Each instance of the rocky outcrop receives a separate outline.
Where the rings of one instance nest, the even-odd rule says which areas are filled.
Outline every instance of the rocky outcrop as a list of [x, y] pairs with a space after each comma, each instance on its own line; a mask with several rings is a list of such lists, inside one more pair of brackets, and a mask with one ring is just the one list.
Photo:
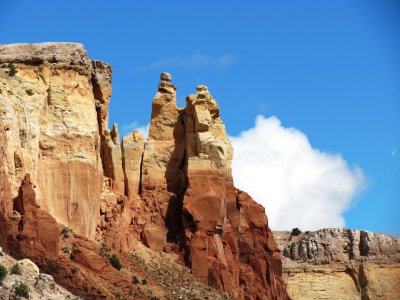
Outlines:
[[[288, 299], [282, 279], [281, 257], [272, 235], [264, 209], [245, 193], [234, 188], [231, 172], [232, 148], [220, 115], [220, 108], [206, 86], [198, 85], [196, 93], [187, 97], [185, 109], [176, 107], [176, 90], [170, 74], [163, 72], [153, 101], [149, 133], [147, 141], [136, 130], [120, 140], [117, 123], [108, 129], [108, 109], [111, 92], [111, 67], [105, 63], [89, 60], [82, 45], [69, 43], [0, 45], [0, 137], [1, 141], [0, 170], [0, 216], [4, 222], [0, 223], [1, 242], [8, 251], [19, 257], [28, 257], [74, 293], [89, 298], [114, 298], [118, 295], [138, 299], [152, 298], [131, 279], [137, 273], [152, 277], [149, 284], [159, 296], [177, 298], [167, 294], [171, 289], [163, 285], [131, 254], [143, 243], [153, 251], [167, 253], [171, 259], [189, 267], [192, 274], [204, 284], [225, 292], [235, 299]], [[222, 298], [221, 294], [210, 289], [213, 299]], [[117, 254], [122, 264], [122, 269], [114, 265]], [[9, 74], [12, 63], [19, 73]], [[184, 295], [195, 295], [190, 291], [184, 290]]]
[[[158, 92], [154, 100], [149, 136], [144, 152], [142, 172], [142, 198], [145, 202], [142, 209], [147, 209], [154, 218], [143, 219], [142, 239], [146, 245], [155, 250], [168, 249], [177, 249], [186, 263], [192, 270], [193, 274], [211, 286], [226, 291], [238, 299], [283, 299], [287, 298], [281, 277], [281, 263], [279, 251], [273, 240], [264, 209], [247, 195], [234, 189], [231, 172], [232, 148], [221, 119], [218, 105], [206, 86], [197, 86], [197, 93], [187, 97], [186, 109], [176, 109], [175, 90], [169, 74], [162, 74]], [[247, 227], [240, 223], [246, 222]]]
[[53, 217], [48, 213], [42, 210], [38, 207], [30, 176], [27, 174], [20, 186], [18, 195], [13, 202], [13, 210], [12, 214], [6, 214], [0, 216], [2, 222], [0, 228], [1, 245], [7, 252], [18, 258], [27, 258], [34, 259], [42, 264], [49, 260], [57, 260], [59, 256], [59, 228], [57, 223]]
[[[8, 274], [1, 283], [0, 294], [0, 299], [15, 299], [16, 295], [15, 290], [19, 284], [24, 284], [28, 289], [29, 295], [29, 299], [35, 300], [46, 299], [52, 300], [65, 299], [80, 299], [79, 297], [75, 296], [60, 286], [55, 283], [53, 277], [50, 275], [39, 272], [39, 268], [29, 259], [24, 259], [17, 261], [5, 253], [0, 249], [0, 266], [4, 266], [8, 270]], [[19, 265], [20, 274], [12, 274], [11, 270], [14, 265]]]
[[325, 298], [334, 299], [397, 299], [400, 294], [400, 239], [383, 234], [379, 234], [370, 232], [345, 229], [323, 229], [318, 231], [301, 233], [296, 236], [288, 232], [275, 232], [274, 235], [278, 244], [282, 248], [284, 275], [289, 295], [294, 299], [321, 299]]

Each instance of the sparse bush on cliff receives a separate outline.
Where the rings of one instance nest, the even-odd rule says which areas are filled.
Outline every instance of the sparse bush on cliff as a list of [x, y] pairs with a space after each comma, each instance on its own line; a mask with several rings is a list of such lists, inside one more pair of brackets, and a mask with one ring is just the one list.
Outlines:
[[140, 283], [139, 279], [134, 275], [132, 277], [132, 283], [136, 285]]
[[0, 285], [4, 279], [7, 275], [8, 271], [7, 273], [7, 268], [5, 266], [1, 265], [0, 266]]
[[69, 238], [70, 236], [70, 232], [71, 230], [69, 228], [65, 227], [63, 227], [61, 231], [61, 235], [62, 234], [64, 238]]
[[297, 228], [293, 228], [291, 232], [292, 237], [293, 236], [297, 236], [301, 234], [301, 230], [300, 230]]
[[19, 264], [17, 263], [13, 265], [11, 269], [10, 274], [21, 275], [21, 269]]
[[28, 299], [29, 299], [29, 289], [27, 285], [23, 283], [20, 283], [15, 285], [14, 290], [15, 296], [22, 297]]
[[134, 253], [133, 253], [131, 257], [138, 263], [141, 265], [145, 265], [145, 263], [144, 259], [139, 256], [138, 254]]
[[71, 269], [71, 273], [74, 275], [76, 275], [79, 271], [80, 270], [76, 267], [72, 267]]
[[10, 76], [15, 76], [18, 71], [14, 65], [15, 64], [9, 63], [8, 65], [8, 69], [7, 74]]
[[109, 258], [110, 265], [111, 264], [115, 269], [120, 270], [122, 267], [122, 265], [118, 257], [114, 254]]

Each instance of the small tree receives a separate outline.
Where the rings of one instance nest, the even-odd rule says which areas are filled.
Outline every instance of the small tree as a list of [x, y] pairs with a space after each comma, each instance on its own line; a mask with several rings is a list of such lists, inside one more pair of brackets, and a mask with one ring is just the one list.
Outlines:
[[15, 76], [18, 71], [14, 65], [13, 63], [9, 63], [8, 66], [8, 72], [7, 72], [9, 76]]
[[7, 275], [8, 271], [7, 273], [7, 268], [5, 266], [1, 265], [0, 266], [0, 285], [4, 279]]
[[297, 236], [301, 234], [301, 230], [298, 228], [293, 228], [291, 234], [293, 236]]
[[12, 266], [10, 274], [21, 275], [21, 269], [19, 264], [17, 263], [16, 263]]
[[134, 275], [132, 277], [132, 282], [136, 285], [140, 283], [139, 279]]
[[109, 261], [111, 264], [115, 269], [120, 270], [122, 267], [122, 265], [118, 257], [114, 254], [109, 258]]

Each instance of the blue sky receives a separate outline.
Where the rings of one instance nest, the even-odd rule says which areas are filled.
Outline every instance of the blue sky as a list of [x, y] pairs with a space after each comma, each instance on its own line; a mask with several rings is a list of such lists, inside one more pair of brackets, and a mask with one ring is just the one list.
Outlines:
[[[400, 152], [400, 1], [206, 1], [10, 1], [0, 0], [0, 43], [59, 41], [79, 42], [84, 44], [91, 58], [107, 61], [113, 68], [113, 92], [110, 110], [110, 122], [118, 122], [121, 128], [130, 124], [145, 125], [149, 122], [152, 98], [155, 94], [160, 72], [165, 70], [170, 72], [177, 87], [178, 104], [184, 107], [186, 95], [194, 92], [197, 84], [206, 84], [221, 107], [222, 116], [230, 136], [237, 137], [242, 132], [255, 127], [256, 116], [263, 115], [269, 122], [262, 128], [273, 128], [282, 133], [289, 132], [292, 127], [300, 137], [303, 133], [315, 153], [322, 152], [332, 158], [338, 154], [346, 163], [346, 168], [352, 172], [361, 170], [363, 177], [362, 182], [341, 209], [347, 227], [400, 235]], [[272, 115], [281, 122], [277, 126]]]

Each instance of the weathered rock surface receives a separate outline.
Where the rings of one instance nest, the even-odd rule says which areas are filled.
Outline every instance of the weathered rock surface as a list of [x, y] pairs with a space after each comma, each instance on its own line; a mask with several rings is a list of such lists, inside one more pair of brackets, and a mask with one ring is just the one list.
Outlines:
[[126, 195], [132, 197], [130, 198], [136, 197], [139, 195], [141, 183], [141, 166], [143, 154], [144, 146], [144, 137], [139, 131], [135, 130], [133, 132], [123, 137], [122, 142], [122, 151], [123, 161], [125, 176], [125, 185]]
[[[28, 287], [29, 295], [29, 299], [35, 300], [46, 299], [52, 300], [65, 299], [80, 299], [79, 297], [75, 296], [54, 282], [53, 276], [47, 274], [39, 273], [39, 268], [31, 260], [25, 259], [18, 261], [0, 250], [0, 265], [5, 266], [8, 270], [8, 274], [3, 281], [0, 287], [0, 299], [14, 299], [15, 293], [15, 286], [20, 283], [24, 284]], [[15, 264], [19, 264], [21, 273], [21, 275], [11, 274], [11, 269]]]
[[315, 232], [308, 232], [295, 236], [288, 232], [273, 232], [277, 242], [282, 249], [284, 276], [289, 295], [294, 299], [398, 299], [400, 292], [400, 239], [383, 234], [379, 234], [370, 232], [344, 229], [323, 229]]
[[[51, 214], [58, 221], [91, 238], [94, 237], [98, 217], [94, 212], [98, 210], [100, 197], [103, 170], [101, 166], [99, 128], [92, 82], [92, 73], [96, 73], [82, 45], [70, 43], [45, 43], [41, 44], [24, 44], [0, 45], [0, 90], [0, 118], [2, 119], [7, 141], [5, 152], [5, 166], [11, 186], [12, 197], [17, 197], [18, 189], [26, 173], [29, 173], [36, 187], [37, 203], [43, 210]], [[7, 63], [13, 63], [19, 72], [14, 76], [8, 76], [7, 71]]]
[[44, 256], [52, 260], [57, 259], [59, 251], [59, 228], [55, 219], [48, 213], [42, 210], [37, 206], [35, 194], [29, 174], [27, 174], [21, 184], [17, 198], [14, 199], [14, 212], [19, 213], [15, 215], [11, 221], [7, 219], [8, 229], [7, 227], [8, 242], [7, 247], [14, 249], [20, 257]]

